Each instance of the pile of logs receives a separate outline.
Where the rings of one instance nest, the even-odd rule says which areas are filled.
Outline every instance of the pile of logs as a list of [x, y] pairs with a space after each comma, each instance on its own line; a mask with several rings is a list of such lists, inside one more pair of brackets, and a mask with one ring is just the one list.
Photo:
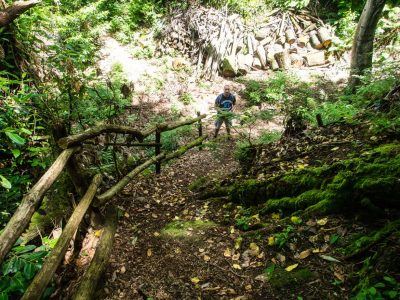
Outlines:
[[210, 79], [216, 76], [219, 72], [224, 59], [239, 52], [243, 47], [244, 34], [246, 30], [239, 15], [228, 15], [227, 11], [223, 11], [212, 8], [192, 7], [187, 10], [172, 14], [172, 16], [162, 34], [158, 47], [161, 54], [169, 54], [173, 48], [188, 56], [197, 66], [196, 70], [199, 75]]
[[158, 48], [161, 54], [171, 53], [172, 49], [177, 50], [190, 58], [197, 67], [198, 75], [210, 79], [220, 73], [224, 76], [230, 76], [243, 75], [252, 69], [287, 69], [304, 66], [310, 67], [327, 64], [325, 50], [331, 45], [333, 33], [331, 28], [325, 25], [323, 21], [313, 16], [308, 11], [283, 11], [277, 10], [270, 13], [261, 24], [258, 24], [251, 28], [243, 25], [242, 19], [238, 14], [230, 15], [225, 11], [197, 7], [182, 11], [173, 15], [162, 33]]

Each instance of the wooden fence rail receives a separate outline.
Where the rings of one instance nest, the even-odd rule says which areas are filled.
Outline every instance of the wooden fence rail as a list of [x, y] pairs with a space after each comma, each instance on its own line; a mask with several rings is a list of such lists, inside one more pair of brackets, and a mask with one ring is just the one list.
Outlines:
[[21, 203], [1, 234], [0, 237], [0, 264], [2, 263], [5, 257], [19, 237], [28, 226], [32, 216], [39, 205], [44, 195], [58, 177], [64, 168], [72, 154], [78, 150], [77, 148], [71, 148], [63, 151], [58, 157], [52, 165], [23, 198]]
[[62, 138], [58, 141], [58, 145], [63, 149], [67, 149], [73, 145], [76, 145], [82, 142], [87, 140], [98, 136], [104, 133], [113, 133], [130, 134], [135, 138], [141, 141], [143, 140], [143, 136], [141, 132], [135, 128], [124, 126], [109, 124], [105, 124], [88, 129], [81, 133]]
[[113, 249], [113, 245], [116, 231], [117, 227], [117, 210], [113, 207], [109, 207], [106, 216], [105, 225], [96, 248], [94, 256], [88, 268], [82, 278], [78, 288], [73, 297], [73, 300], [84, 300], [93, 299], [99, 282], [101, 277], [105, 270], [110, 256]]
[[[90, 206], [99, 207], [115, 196], [136, 176], [155, 163], [157, 173], [161, 172], [161, 163], [179, 157], [189, 150], [202, 144], [208, 135], [203, 135], [201, 120], [207, 116], [198, 113], [198, 117], [172, 123], [160, 124], [143, 132], [128, 126], [111, 125], [107, 124], [94, 127], [81, 133], [60, 139], [58, 143], [63, 151], [40, 179], [23, 198], [20, 205], [0, 235], [0, 265], [19, 237], [28, 226], [34, 212], [39, 206], [44, 195], [52, 185], [66, 166], [72, 155], [80, 149], [77, 145], [96, 144], [89, 140], [105, 133], [119, 133], [132, 135], [139, 143], [118, 143], [122, 146], [155, 147], [155, 156], [149, 159], [131, 171], [112, 187], [100, 195], [95, 196], [103, 177], [99, 174], [94, 177], [89, 187], [71, 216], [54, 248], [46, 259], [41, 269], [35, 277], [22, 298], [23, 300], [40, 299], [66, 253], [69, 244]], [[89, 267], [82, 280], [74, 299], [92, 299], [98, 281], [106, 266], [111, 251], [117, 224], [117, 219], [114, 207], [109, 207], [103, 232], [98, 244], [95, 255]], [[199, 138], [179, 148], [175, 151], [167, 154], [161, 152], [161, 133], [187, 125], [191, 125], [197, 122]], [[155, 142], [143, 142], [144, 139], [155, 133]], [[116, 146], [117, 143], [110, 143], [111, 146]]]
[[54, 248], [46, 259], [40, 271], [36, 275], [23, 296], [20, 300], [35, 300], [40, 299], [47, 286], [51, 280], [59, 265], [64, 257], [73, 236], [77, 230], [96, 193], [98, 188], [102, 181], [102, 175], [97, 174], [94, 178], [86, 193], [81, 200], [75, 209], [64, 229]]

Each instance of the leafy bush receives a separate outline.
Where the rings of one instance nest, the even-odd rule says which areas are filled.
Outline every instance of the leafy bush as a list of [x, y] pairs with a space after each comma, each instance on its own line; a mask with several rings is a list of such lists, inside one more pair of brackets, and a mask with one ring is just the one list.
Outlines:
[[131, 1], [128, 8], [131, 24], [130, 22], [131, 29], [136, 29], [140, 25], [148, 26], [149, 27], [154, 24], [159, 16], [160, 11], [161, 7], [159, 1], [153, 0], [139, 0], [135, 1]]
[[[36, 274], [42, 267], [44, 259], [47, 255], [50, 249], [54, 247], [57, 240], [45, 237], [42, 241], [43, 245], [39, 247], [32, 245], [22, 245], [22, 240], [20, 239], [12, 249], [8, 256], [8, 259], [1, 265], [0, 278], [0, 300], [13, 299], [23, 295], [23, 294]], [[48, 287], [44, 293], [43, 298], [47, 298], [55, 290], [51, 287]]]
[[187, 92], [182, 93], [179, 97], [179, 101], [183, 103], [184, 105], [188, 105], [192, 103], [194, 101], [193, 96], [189, 93]]
[[182, 139], [192, 132], [192, 128], [189, 124], [188, 126], [179, 127], [179, 128], [172, 130], [171, 131], [163, 132], [161, 136], [162, 150], [168, 152], [174, 151], [175, 150], [179, 148], [180, 142]]
[[307, 116], [311, 124], [317, 125], [316, 120], [316, 115], [319, 114], [321, 115], [324, 125], [328, 125], [332, 123], [339, 122], [339, 121], [352, 122], [353, 117], [360, 111], [352, 104], [342, 101], [338, 101], [334, 102], [325, 102], [320, 105]]
[[383, 279], [372, 286], [366, 286], [360, 289], [353, 299], [358, 300], [365, 300], [386, 299], [397, 299], [400, 294], [400, 283], [396, 281], [393, 277], [388, 276], [384, 276]]
[[283, 248], [286, 245], [290, 238], [292, 232], [294, 231], [294, 227], [290, 225], [286, 227], [282, 232], [274, 234], [271, 238], [270, 236], [269, 244], [271, 245], [275, 245], [279, 248]]
[[275, 7], [286, 9], [294, 8], [299, 9], [300, 9], [304, 8], [308, 6], [310, 2], [310, 0], [273, 0], [275, 1], [271, 1]]
[[1, 156], [0, 161], [0, 225], [6, 222], [15, 209], [26, 189], [26, 187], [34, 177], [34, 174], [40, 174], [47, 165], [48, 161], [49, 145], [43, 125], [43, 121], [39, 115], [39, 113], [32, 105], [32, 98], [38, 96], [34, 88], [30, 87], [29, 82], [23, 74], [23, 78], [19, 78], [7, 72], [0, 72], [0, 93], [3, 97], [0, 101], [0, 152]]
[[261, 134], [255, 141], [238, 141], [236, 145], [234, 154], [235, 158], [239, 161], [244, 165], [248, 164], [253, 159], [255, 150], [254, 147], [258, 145], [263, 145], [271, 143], [276, 141], [281, 138], [282, 133], [277, 131], [266, 131]]

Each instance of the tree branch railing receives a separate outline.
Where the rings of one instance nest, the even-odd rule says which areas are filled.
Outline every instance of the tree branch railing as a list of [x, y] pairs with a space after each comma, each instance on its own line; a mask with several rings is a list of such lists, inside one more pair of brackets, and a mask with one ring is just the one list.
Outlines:
[[[63, 150], [51, 166], [39, 180], [28, 192], [23, 198], [20, 205], [0, 235], [0, 265], [17, 240], [27, 228], [34, 213], [39, 207], [44, 196], [79, 149], [86, 144], [99, 144], [89, 140], [105, 133], [111, 133], [130, 134], [139, 143], [119, 143], [123, 146], [156, 147], [155, 155], [131, 171], [112, 187], [99, 195], [96, 194], [102, 182], [102, 176], [98, 174], [94, 176], [91, 184], [70, 217], [58, 241], [46, 259], [41, 269], [36, 275], [23, 296], [22, 300], [40, 299], [47, 286], [51, 281], [67, 250], [71, 240], [76, 232], [90, 206], [95, 207], [102, 206], [124, 189], [131, 180], [155, 163], [157, 173], [161, 172], [161, 163], [177, 158], [196, 146], [201, 146], [207, 135], [203, 135], [202, 126], [202, 119], [207, 116], [198, 113], [198, 117], [178, 122], [160, 124], [142, 132], [133, 127], [114, 125], [102, 125], [91, 128], [83, 132], [60, 139], [58, 143]], [[111, 251], [117, 224], [117, 219], [114, 206], [110, 206], [106, 216], [104, 228], [93, 259], [84, 275], [74, 299], [90, 299], [94, 293], [97, 283], [104, 271]], [[197, 123], [199, 137], [193, 141], [182, 146], [172, 153], [161, 153], [161, 136], [162, 132], [170, 131], [183, 126], [189, 125]], [[145, 138], [155, 133], [156, 142], [143, 142]], [[109, 143], [114, 147], [118, 143]]]
[[46, 259], [42, 267], [29, 286], [21, 300], [33, 300], [40, 299], [47, 286], [50, 282], [58, 266], [64, 257], [70, 243], [70, 242], [78, 228], [96, 193], [98, 188], [102, 181], [102, 175], [98, 174], [94, 176], [94, 177], [92, 182], [87, 191], [75, 209], [64, 229], [54, 248], [52, 250], [50, 254]]
[[28, 226], [32, 216], [39, 205], [45, 193], [52, 185], [58, 177], [66, 165], [72, 154], [78, 150], [77, 148], [70, 148], [63, 151], [58, 157], [52, 165], [23, 198], [21, 203], [12, 217], [4, 229], [0, 236], [0, 264], [2, 263], [5, 257], [19, 237]]

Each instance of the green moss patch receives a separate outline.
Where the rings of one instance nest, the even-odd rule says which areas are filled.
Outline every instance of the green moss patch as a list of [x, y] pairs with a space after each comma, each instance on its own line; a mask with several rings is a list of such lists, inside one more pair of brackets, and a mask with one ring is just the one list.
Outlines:
[[308, 215], [332, 213], [354, 209], [367, 208], [375, 214], [379, 209], [389, 207], [398, 208], [400, 204], [397, 197], [400, 193], [400, 183], [398, 179], [400, 175], [400, 144], [386, 144], [363, 153], [360, 157], [348, 159], [320, 167], [311, 167], [300, 170], [286, 172], [285, 174], [272, 177], [266, 180], [251, 179], [237, 182], [233, 185], [229, 194], [231, 201], [247, 206], [262, 204], [261, 210], [262, 214], [278, 211], [288, 214], [302, 209]]
[[273, 273], [269, 277], [269, 283], [275, 288], [282, 288], [300, 284], [311, 281], [316, 275], [307, 268], [296, 270], [291, 272], [287, 272], [286, 270], [280, 268], [276, 268]]
[[167, 224], [161, 231], [161, 236], [165, 237], [180, 238], [184, 238], [191, 237], [195, 235], [200, 231], [209, 229], [218, 226], [214, 222], [210, 221], [197, 220], [195, 221], [182, 221], [178, 220]]

